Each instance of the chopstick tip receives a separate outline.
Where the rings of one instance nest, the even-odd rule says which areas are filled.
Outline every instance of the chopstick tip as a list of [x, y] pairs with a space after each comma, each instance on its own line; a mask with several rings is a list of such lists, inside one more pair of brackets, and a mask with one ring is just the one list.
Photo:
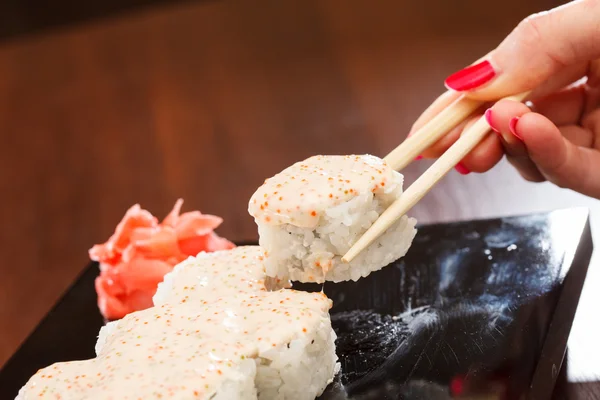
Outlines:
[[351, 247], [341, 259], [342, 262], [347, 264], [348, 263], [352, 261], [355, 258], [356, 254], [355, 246]]

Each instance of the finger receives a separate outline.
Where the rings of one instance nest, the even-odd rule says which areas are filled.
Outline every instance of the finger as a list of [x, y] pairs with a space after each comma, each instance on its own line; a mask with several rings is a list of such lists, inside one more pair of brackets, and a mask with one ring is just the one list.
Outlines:
[[597, 109], [587, 114], [582, 120], [581, 126], [585, 129], [591, 132], [591, 138], [592, 144], [588, 147], [591, 147], [597, 150], [600, 150], [600, 109]]
[[595, 197], [600, 197], [600, 181], [597, 177], [597, 172], [600, 168], [600, 151], [575, 145], [565, 138], [560, 131], [548, 118], [536, 113], [527, 113], [517, 119], [513, 126], [514, 133], [522, 138], [531, 159], [537, 166], [546, 179], [562, 187], [567, 188]]
[[582, 62], [571, 66], [567, 66], [549, 77], [549, 78], [533, 89], [529, 97], [533, 99], [537, 98], [541, 98], [563, 89], [571, 85], [587, 75], [589, 66], [589, 62]]
[[427, 149], [422, 153], [422, 157], [427, 158], [438, 158], [444, 153], [457, 141], [460, 136], [460, 134], [465, 128], [467, 126], [473, 123], [474, 120], [478, 119], [482, 115], [476, 115], [467, 119], [452, 129], [444, 136]]
[[409, 136], [424, 125], [436, 115], [451, 104], [453, 102], [460, 97], [460, 94], [453, 91], [447, 91], [436, 99], [420, 116], [415, 122], [412, 127], [408, 136]]
[[508, 100], [501, 100], [485, 112], [485, 115], [488, 123], [492, 129], [498, 133], [502, 138], [506, 153], [512, 157], [528, 157], [527, 149], [522, 140], [514, 135], [510, 128], [510, 122], [513, 118], [521, 116], [532, 111], [524, 104], [519, 102]]
[[[488, 135], [465, 157], [461, 160], [460, 165], [457, 169], [464, 174], [472, 172], [484, 172], [490, 169], [502, 159], [504, 153], [499, 138], [494, 135]], [[453, 130], [431, 148], [424, 153], [424, 157], [429, 158], [436, 158], [440, 156], [452, 146], [464, 131], [468, 130], [482, 115], [478, 115], [469, 119]]]
[[558, 127], [563, 137], [574, 145], [582, 147], [590, 147], [593, 145], [594, 139], [592, 131], [576, 125], [570, 125], [566, 126]]
[[600, 43], [597, 39], [600, 33], [600, 25], [597, 21], [600, 14], [600, 2], [593, 0], [581, 0], [572, 2], [549, 11], [533, 15], [522, 21], [506, 38], [503, 42], [482, 61], [452, 75], [446, 79], [446, 87], [461, 92], [468, 92], [470, 97], [482, 100], [491, 100], [534, 89], [567, 66], [583, 63], [600, 57]]
[[567, 88], [538, 99], [532, 101], [533, 108], [536, 112], [545, 116], [553, 123], [557, 126], [578, 124], [584, 111], [586, 100], [586, 92], [584, 84], [579, 85]]
[[492, 133], [485, 137], [461, 162], [462, 164], [468, 171], [481, 173], [489, 170], [495, 166], [504, 156], [504, 151], [499, 136]]
[[587, 85], [590, 87], [595, 87], [593, 88], [600, 86], [600, 59], [596, 59], [591, 62], [588, 67], [588, 72], [586, 75], [588, 76]]
[[546, 179], [533, 162], [527, 157], [514, 157], [507, 155], [507, 159], [510, 164], [515, 168], [522, 178], [528, 181], [538, 183], [546, 181]]
[[585, 104], [583, 108], [582, 116], [581, 120], [583, 120], [587, 114], [591, 113], [598, 109], [600, 105], [600, 87], [596, 86], [592, 86], [586, 83], [585, 88], [585, 98], [584, 102]]
[[525, 145], [522, 140], [514, 135], [511, 130], [510, 122], [513, 118], [522, 116], [530, 112], [530, 109], [522, 103], [508, 100], [501, 100], [489, 109], [486, 113], [486, 118], [491, 127], [497, 132], [507, 156], [507, 160], [513, 165], [524, 179], [534, 182], [540, 182], [546, 180], [540, 172], [535, 164], [530, 158]]

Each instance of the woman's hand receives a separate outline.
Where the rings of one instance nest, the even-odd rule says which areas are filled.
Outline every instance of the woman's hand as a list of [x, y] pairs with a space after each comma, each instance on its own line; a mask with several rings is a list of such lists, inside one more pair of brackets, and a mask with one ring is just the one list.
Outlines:
[[[504, 154], [525, 179], [537, 182], [546, 180], [600, 199], [600, 50], [600, 0], [580, 0], [527, 18], [518, 25], [498, 47], [474, 64], [450, 76], [445, 83], [450, 90], [437, 99], [414, 124], [412, 133], [463, 93], [470, 97], [487, 102], [477, 115], [455, 128], [422, 155], [426, 158], [437, 158], [456, 141], [462, 131], [483, 114], [497, 134], [486, 138], [455, 167], [462, 174], [487, 171], [500, 161]], [[492, 101], [529, 90], [533, 91], [527, 104], [503, 100], [493, 105]]]

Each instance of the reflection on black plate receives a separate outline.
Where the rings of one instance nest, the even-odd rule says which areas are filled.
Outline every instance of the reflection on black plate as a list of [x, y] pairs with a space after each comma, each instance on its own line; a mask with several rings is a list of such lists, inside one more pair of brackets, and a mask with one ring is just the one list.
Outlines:
[[[358, 281], [324, 285], [325, 292], [334, 302], [332, 322], [338, 336], [337, 349], [342, 367], [341, 373], [320, 398], [327, 399], [413, 399], [488, 398], [514, 399], [524, 397], [540, 399], [550, 398], [565, 353], [567, 340], [592, 251], [587, 210], [575, 209], [537, 215], [429, 226], [421, 228], [410, 251], [404, 259]], [[0, 373], [0, 398], [13, 398], [17, 391], [36, 370], [53, 362], [92, 357], [95, 340], [101, 321], [96, 308], [92, 281], [96, 273], [94, 264], [76, 283]], [[322, 290], [322, 285], [294, 285], [305, 290]]]

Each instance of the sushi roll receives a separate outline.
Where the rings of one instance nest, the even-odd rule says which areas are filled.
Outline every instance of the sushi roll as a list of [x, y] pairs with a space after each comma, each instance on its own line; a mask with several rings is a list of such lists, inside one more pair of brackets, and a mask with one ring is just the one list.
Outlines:
[[264, 261], [264, 250], [257, 246], [242, 246], [229, 250], [225, 250], [209, 253], [203, 252], [180, 263], [170, 273], [166, 274], [164, 280], [160, 283], [153, 299], [154, 305], [172, 304], [189, 302], [196, 303], [205, 303], [215, 301], [224, 297], [237, 295], [241, 293], [255, 293], [268, 290], [275, 290], [291, 286], [288, 281], [282, 281], [266, 276]]
[[242, 299], [241, 304], [246, 304], [246, 316], [250, 319], [255, 317], [255, 324], [261, 325], [256, 329], [252, 340], [257, 344], [256, 355], [257, 370], [255, 382], [259, 400], [312, 400], [320, 396], [341, 368], [335, 350], [336, 334], [332, 328], [329, 313], [332, 303], [323, 293], [311, 293], [284, 289], [276, 292], [266, 292], [251, 296], [245, 303]]
[[360, 279], [398, 259], [406, 254], [416, 234], [416, 219], [403, 216], [372, 244], [349, 263], [343, 263], [340, 259], [383, 212], [392, 203], [402, 194], [403, 176], [386, 164], [384, 160], [370, 155], [326, 156], [319, 155], [298, 162], [265, 181], [251, 197], [248, 209], [258, 226], [260, 246], [266, 250], [266, 272], [268, 276], [285, 280], [322, 283], [326, 281], [336, 282]]
[[[40, 399], [68, 399], [72, 400], [176, 398], [194, 399], [247, 400], [258, 399], [255, 385], [256, 363], [253, 359], [238, 356], [253, 353], [252, 343], [238, 343], [224, 332], [216, 318], [223, 319], [223, 315], [214, 315], [214, 320], [197, 307], [184, 306], [152, 308], [132, 313], [105, 326], [96, 346], [98, 357], [88, 360], [56, 363], [38, 371], [20, 391], [17, 400]], [[232, 360], [238, 355], [234, 362], [222, 361], [228, 359]]]
[[310, 293], [284, 289], [274, 292], [247, 293], [225, 298], [215, 303], [201, 305], [192, 303], [160, 306], [129, 314], [121, 320], [110, 323], [101, 332], [97, 347], [97, 357], [89, 360], [58, 363], [38, 371], [21, 390], [17, 399], [114, 399], [165, 398], [206, 399], [268, 399], [311, 400], [320, 395], [339, 369], [334, 344], [336, 337], [331, 327], [328, 311], [332, 303], [323, 293]]

